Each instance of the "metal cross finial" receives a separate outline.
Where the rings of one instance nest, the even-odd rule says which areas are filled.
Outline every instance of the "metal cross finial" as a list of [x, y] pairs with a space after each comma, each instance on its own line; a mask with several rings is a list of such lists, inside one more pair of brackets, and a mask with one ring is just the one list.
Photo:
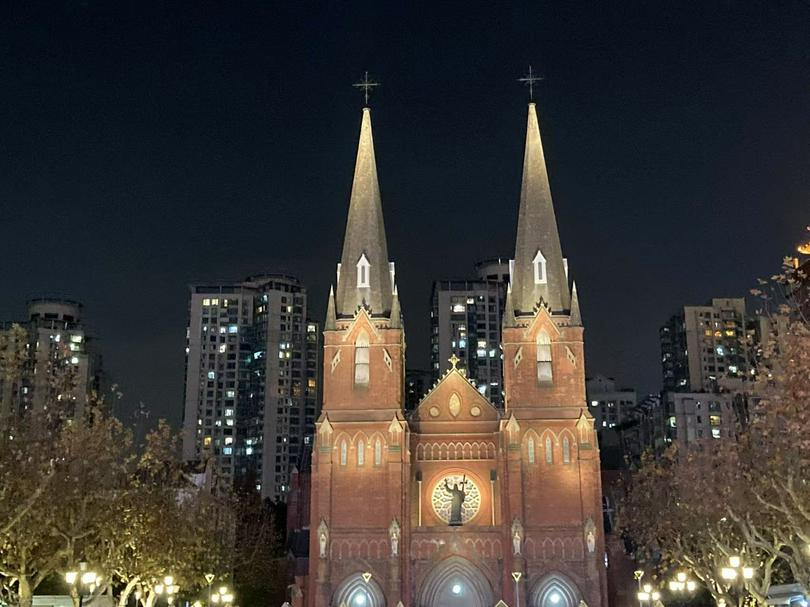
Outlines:
[[376, 87], [380, 86], [380, 83], [369, 80], [369, 75], [367, 70], [364, 74], [363, 80], [359, 82], [352, 85], [353, 87], [364, 90], [365, 105], [368, 105], [369, 96], [370, 92]]
[[544, 77], [534, 75], [531, 64], [528, 68], [528, 74], [523, 77], [517, 80], [529, 86], [530, 99], [533, 101], [533, 89], [534, 83], [541, 81]]
[[448, 360], [454, 370], [457, 369], [457, 365], [460, 360], [456, 355], [454, 352]]

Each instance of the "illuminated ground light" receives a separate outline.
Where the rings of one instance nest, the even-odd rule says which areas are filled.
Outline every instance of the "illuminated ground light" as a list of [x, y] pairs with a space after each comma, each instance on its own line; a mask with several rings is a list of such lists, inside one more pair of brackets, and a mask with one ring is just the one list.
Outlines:
[[550, 596], [549, 598], [552, 604], [557, 604], [560, 602], [561, 597], [559, 593], [555, 592], [553, 592]]
[[460, 584], [456, 583], [451, 588], [451, 592], [455, 595], [459, 595], [461, 594], [462, 588]]

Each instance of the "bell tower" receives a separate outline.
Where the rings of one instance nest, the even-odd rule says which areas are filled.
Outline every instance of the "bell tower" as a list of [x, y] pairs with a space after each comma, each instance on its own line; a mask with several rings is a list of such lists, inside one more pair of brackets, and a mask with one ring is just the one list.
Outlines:
[[[506, 402], [503, 426], [508, 460], [507, 471], [510, 492], [504, 504], [510, 520], [517, 521], [525, 531], [525, 542], [531, 546], [572, 545], [563, 575], [556, 583], [591, 606], [606, 604], [606, 583], [602, 526], [600, 464], [592, 418], [586, 407], [583, 330], [576, 287], [569, 282], [567, 259], [563, 258], [535, 105], [529, 104], [517, 234], [502, 330], [503, 365]], [[523, 580], [536, 580], [555, 574], [554, 558], [545, 550], [515, 555], [512, 566]], [[545, 605], [541, 590], [525, 582], [526, 586], [520, 594], [528, 598], [526, 605]]]
[[363, 108], [361, 126], [342, 254], [336, 272], [336, 288], [330, 290], [324, 334], [323, 409], [317, 425], [313, 456], [313, 479], [310, 530], [310, 606], [339, 605], [360, 596], [371, 605], [383, 597], [401, 597], [401, 544], [405, 544], [404, 509], [408, 470], [407, 426], [403, 413], [405, 340], [393, 263], [389, 262], [374, 148], [370, 108]]

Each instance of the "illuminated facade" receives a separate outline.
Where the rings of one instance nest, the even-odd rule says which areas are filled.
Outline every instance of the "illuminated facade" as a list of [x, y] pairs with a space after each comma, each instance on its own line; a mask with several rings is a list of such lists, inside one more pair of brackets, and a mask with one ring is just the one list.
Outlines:
[[531, 103], [529, 110], [517, 239], [500, 340], [503, 354], [505, 409], [496, 408], [458, 366], [457, 357], [411, 413], [404, 410], [405, 340], [394, 266], [388, 258], [369, 109], [364, 109], [343, 251], [324, 326], [324, 397], [312, 457], [309, 572], [293, 592], [293, 605], [312, 607], [491, 607], [502, 600], [511, 606], [551, 607], [606, 606], [606, 585], [599, 456], [592, 418], [586, 407], [583, 336], [576, 289], [569, 284], [558, 235], [535, 108]]

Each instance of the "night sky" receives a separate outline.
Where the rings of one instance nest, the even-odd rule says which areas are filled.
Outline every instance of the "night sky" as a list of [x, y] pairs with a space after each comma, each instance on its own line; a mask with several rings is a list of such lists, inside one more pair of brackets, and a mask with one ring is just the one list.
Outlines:
[[792, 250], [810, 219], [810, 4], [799, 2], [651, 2], [415, 3], [121, 2], [74, 1], [7, 5], [0, 26], [0, 319], [23, 319], [27, 297], [58, 294], [84, 301], [86, 320], [101, 343], [107, 369], [121, 386], [127, 408], [142, 400], [155, 413], [179, 423], [182, 408], [183, 358], [188, 282], [240, 279], [258, 271], [295, 273], [311, 288], [313, 318], [321, 319], [341, 247], [363, 98], [350, 86], [367, 70], [383, 83], [371, 102], [390, 257], [395, 260], [407, 331], [409, 367], [428, 366], [429, 290], [434, 279], [472, 276], [477, 258], [513, 255], [525, 130], [527, 93], [517, 81], [530, 63], [546, 78], [535, 94], [563, 247], [580, 292], [586, 330], [587, 372], [615, 375], [620, 383], [648, 391], [660, 387], [658, 328], [679, 305], [702, 303], [713, 296], [741, 296]]

